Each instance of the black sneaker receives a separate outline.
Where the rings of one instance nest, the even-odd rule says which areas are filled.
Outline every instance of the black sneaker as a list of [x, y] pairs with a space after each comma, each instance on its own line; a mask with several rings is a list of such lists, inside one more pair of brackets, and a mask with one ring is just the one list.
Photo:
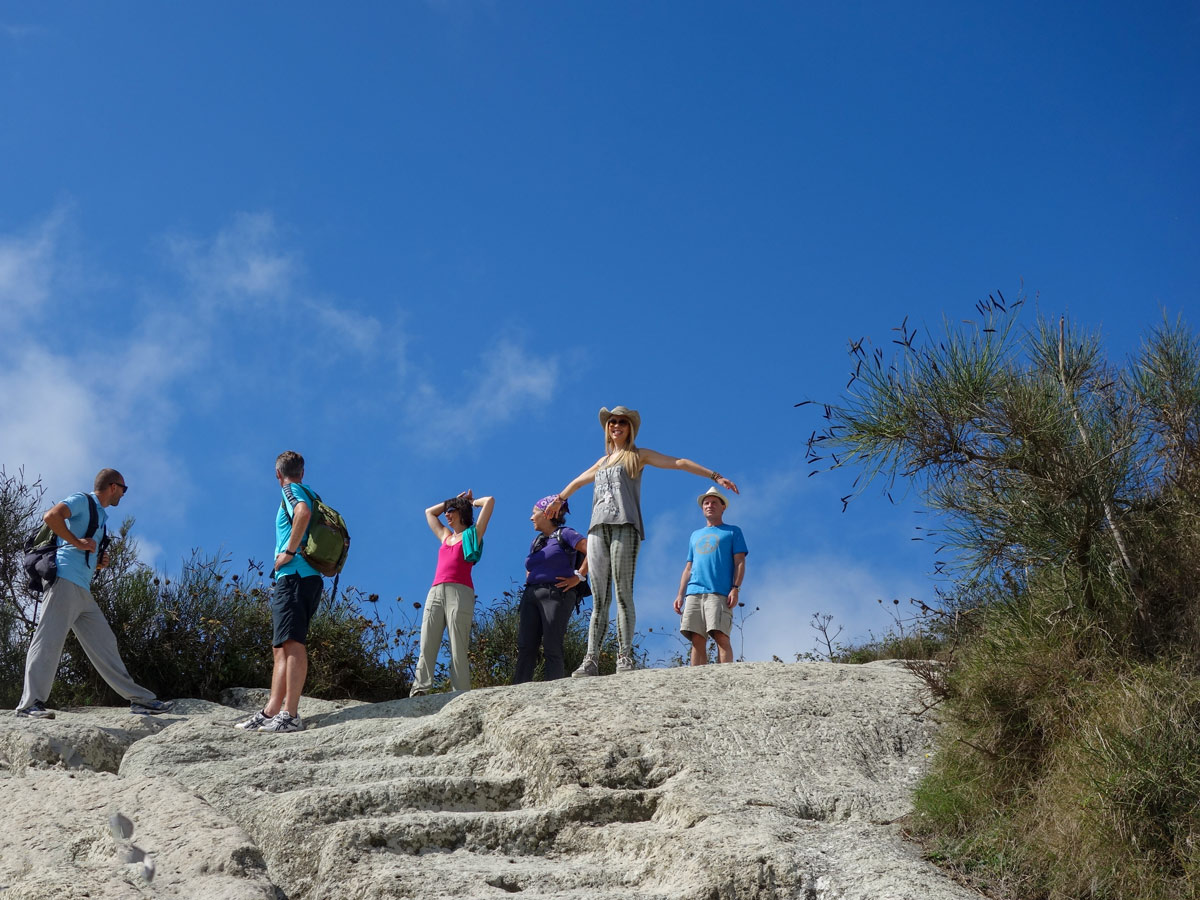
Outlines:
[[38, 700], [32, 702], [29, 706], [16, 710], [16, 716], [43, 719], [54, 719], [56, 714], [52, 711], [47, 709], [42, 701]]
[[150, 700], [145, 702], [132, 701], [130, 707], [130, 713], [136, 715], [156, 715], [168, 713], [174, 708], [175, 702], [171, 701]]

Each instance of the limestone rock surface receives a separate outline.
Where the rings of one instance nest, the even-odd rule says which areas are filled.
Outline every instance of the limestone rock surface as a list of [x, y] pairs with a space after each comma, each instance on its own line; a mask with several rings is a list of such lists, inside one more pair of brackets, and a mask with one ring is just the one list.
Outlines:
[[[686, 900], [753, 898], [958, 900], [978, 896], [942, 875], [900, 838], [895, 820], [910, 810], [910, 792], [927, 764], [935, 723], [916, 715], [919, 684], [899, 667], [761, 663], [660, 670], [367, 704], [303, 701], [307, 731], [284, 735], [245, 733], [231, 726], [262, 700], [256, 691], [230, 692], [226, 706], [189, 700], [168, 717], [132, 717], [124, 710], [67, 711], [51, 722], [0, 717], [0, 798], [11, 824], [0, 832], [0, 898], [126, 897], [267, 898], [346, 900], [385, 898], [656, 898]], [[155, 857], [157, 876], [149, 884], [136, 865], [126, 864], [105, 823], [118, 810], [136, 823], [133, 842]]]

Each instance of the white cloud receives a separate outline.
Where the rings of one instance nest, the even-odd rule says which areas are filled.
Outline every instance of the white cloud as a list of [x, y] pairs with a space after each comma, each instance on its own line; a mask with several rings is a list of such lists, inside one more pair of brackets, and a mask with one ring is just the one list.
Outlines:
[[63, 219], [62, 212], [52, 215], [25, 235], [0, 237], [0, 308], [4, 309], [10, 328], [23, 324], [24, 317], [43, 306], [50, 294], [54, 271], [56, 241]]
[[232, 224], [218, 232], [212, 239], [204, 240], [178, 236], [168, 239], [167, 244], [171, 259], [184, 275], [197, 300], [216, 307], [249, 304], [269, 305], [283, 301], [290, 292], [300, 269], [296, 257], [279, 248], [279, 232], [270, 213], [240, 213], [234, 216]]
[[0, 32], [12, 39], [23, 39], [49, 33], [45, 27], [36, 25], [12, 24], [0, 24]]
[[304, 301], [303, 305], [312, 318], [312, 332], [333, 340], [334, 344], [358, 354], [365, 354], [374, 351], [383, 328], [377, 318], [360, 314], [353, 311], [339, 308], [332, 301], [322, 302], [310, 299]]
[[[509, 340], [500, 340], [484, 352], [481, 360], [459, 359], [444, 380], [437, 383], [426, 381], [414, 387], [403, 405], [403, 412], [410, 425], [407, 434], [429, 451], [456, 443], [472, 444], [484, 438], [492, 427], [509, 421], [526, 411], [548, 402], [553, 395], [558, 373], [558, 359], [532, 353]], [[471, 352], [455, 346], [455, 355]]]
[[817, 643], [817, 635], [810, 625], [814, 613], [832, 614], [831, 635], [842, 625], [844, 629], [836, 641], [847, 645], [867, 640], [871, 633], [882, 635], [894, 623], [878, 602], [881, 598], [890, 610], [892, 598], [904, 599], [927, 590], [908, 579], [876, 569], [861, 560], [839, 555], [817, 555], [788, 560], [771, 560], [754, 572], [748, 566], [746, 597], [748, 611], [758, 610], [745, 626], [745, 655], [748, 660], [769, 660], [774, 655], [791, 662], [797, 653], [813, 649]]
[[92, 381], [79, 377], [80, 366], [74, 361], [51, 353], [43, 347], [28, 343], [19, 354], [5, 361], [0, 369], [0, 395], [5, 401], [0, 407], [0, 460], [11, 471], [22, 467], [29, 482], [40, 476], [49, 492], [56, 495], [74, 484], [89, 484], [97, 469], [92, 450], [102, 428], [93, 415], [97, 400]]

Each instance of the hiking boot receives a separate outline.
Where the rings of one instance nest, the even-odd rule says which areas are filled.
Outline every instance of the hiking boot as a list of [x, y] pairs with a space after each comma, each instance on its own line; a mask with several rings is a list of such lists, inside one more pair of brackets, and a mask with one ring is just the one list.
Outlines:
[[292, 716], [285, 710], [281, 710], [277, 715], [258, 728], [258, 732], [279, 733], [285, 733], [298, 732], [304, 730], [304, 725], [300, 716]]
[[425, 696], [428, 694], [428, 690], [423, 688], [415, 688], [410, 691], [409, 698], [415, 698]]
[[175, 701], [161, 701], [156, 699], [144, 702], [131, 701], [130, 709], [130, 713], [136, 715], [157, 715], [171, 712], [175, 705]]
[[29, 706], [22, 708], [16, 710], [16, 716], [43, 719], [54, 719], [56, 714], [52, 711], [47, 709], [42, 701], [38, 700], [32, 702]]
[[237, 723], [233, 727], [246, 731], [256, 731], [259, 729], [273, 718], [265, 714], [265, 711], [260, 710], [254, 714], [247, 720]]
[[634, 671], [635, 667], [633, 658], [628, 656], [618, 656], [616, 664], [616, 673], [625, 673]]
[[599, 671], [598, 664], [594, 657], [586, 654], [580, 666], [572, 673], [572, 677], [578, 677], [599, 676]]

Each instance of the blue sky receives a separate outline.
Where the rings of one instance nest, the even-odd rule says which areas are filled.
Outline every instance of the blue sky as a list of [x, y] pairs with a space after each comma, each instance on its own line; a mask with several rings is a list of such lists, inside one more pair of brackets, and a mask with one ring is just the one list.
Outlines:
[[[295, 448], [308, 458], [308, 481], [350, 521], [354, 551], [343, 581], [405, 602], [424, 600], [437, 552], [422, 509], [467, 487], [498, 498], [476, 587], [485, 602], [522, 576], [530, 506], [592, 463], [603, 451], [597, 409], [623, 403], [642, 411], [641, 445], [717, 468], [743, 488], [726, 518], [744, 527], [750, 548], [744, 600], [761, 608], [742, 634], [747, 658], [789, 657], [812, 646], [811, 613], [832, 612], [856, 638], [884, 625], [876, 599], [930, 595], [931, 548], [915, 541], [913, 497], [892, 506], [873, 489], [842, 512], [852, 473], [807, 477], [802, 444], [819, 419], [800, 399], [836, 400], [848, 380], [847, 340], [869, 335], [886, 348], [891, 326], [970, 316], [975, 300], [998, 289], [1101, 330], [1119, 358], [1163, 312], [1190, 314], [1200, 271], [1200, 7], [1194, 2], [1089, 4], [585, 2], [436, 2], [329, 4], [0, 3], [0, 465], [42, 476], [53, 500], [88, 483], [100, 465], [120, 467], [133, 489], [119, 511], [134, 515], [145, 560], [170, 572], [194, 549], [262, 560], [271, 555], [276, 453]], [[647, 527], [636, 591], [640, 630], [673, 628], [671, 606], [704, 480], [651, 469], [643, 486]], [[652, 658], [674, 651], [672, 641], [648, 637]], [[586, 523], [586, 489], [572, 523]]]

